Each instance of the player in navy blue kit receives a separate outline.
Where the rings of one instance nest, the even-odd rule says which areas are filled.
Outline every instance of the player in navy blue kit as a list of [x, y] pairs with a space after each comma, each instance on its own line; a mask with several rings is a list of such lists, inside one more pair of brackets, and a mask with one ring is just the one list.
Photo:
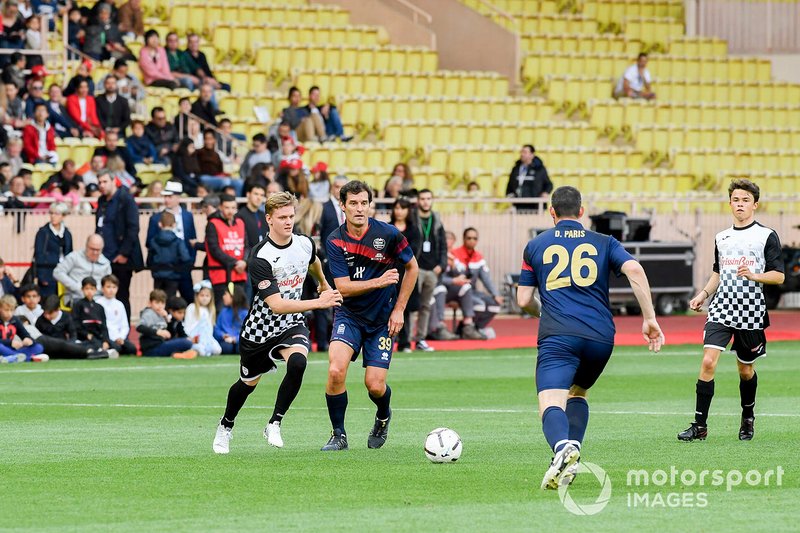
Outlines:
[[[346, 222], [329, 235], [326, 245], [330, 271], [337, 289], [344, 298], [342, 306], [336, 309], [329, 351], [329, 366], [326, 399], [333, 432], [323, 451], [343, 450], [348, 448], [344, 419], [348, 401], [345, 381], [349, 363], [357, 358], [361, 351], [365, 369], [365, 384], [370, 398], [377, 407], [375, 423], [368, 437], [368, 448], [379, 448], [386, 442], [391, 416], [390, 401], [392, 389], [385, 383], [393, 348], [393, 338], [402, 328], [404, 322], [403, 313], [417, 280], [418, 266], [407, 240], [398, 229], [393, 226], [368, 217], [372, 196], [371, 188], [359, 181], [349, 181], [340, 191], [340, 199]], [[399, 267], [405, 270], [398, 292]]]
[[[554, 489], [572, 482], [578, 469], [581, 445], [589, 419], [587, 391], [600, 376], [612, 353], [615, 329], [608, 298], [610, 273], [626, 275], [642, 310], [644, 320], [642, 331], [651, 351], [658, 352], [664, 342], [664, 336], [656, 320], [647, 278], [641, 266], [614, 238], [587, 230], [578, 221], [584, 214], [580, 192], [573, 187], [559, 187], [552, 195], [550, 211], [556, 226], [538, 236], [525, 247], [517, 297], [519, 306], [533, 315], [541, 315], [538, 337], [538, 350], [536, 377], [540, 416], [545, 437], [555, 455], [542, 481], [541, 489]], [[539, 288], [541, 303], [533, 296], [535, 287]]]

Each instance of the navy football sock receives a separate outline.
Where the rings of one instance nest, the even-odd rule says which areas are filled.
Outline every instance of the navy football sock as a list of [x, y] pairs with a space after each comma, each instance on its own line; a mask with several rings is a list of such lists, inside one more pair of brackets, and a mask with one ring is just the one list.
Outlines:
[[229, 428], [233, 427], [235, 418], [245, 402], [247, 398], [253, 391], [255, 387], [246, 384], [238, 379], [231, 387], [229, 391], [225, 413], [221, 421], [222, 425]]
[[547, 441], [553, 451], [557, 453], [569, 440], [569, 422], [565, 411], [559, 407], [551, 406], [544, 411], [542, 418], [542, 422], [543, 432]]
[[334, 431], [338, 430], [345, 435], [344, 422], [348, 400], [347, 391], [337, 395], [328, 395], [326, 392], [326, 400], [328, 408], [330, 420]]
[[757, 387], [757, 375], [754, 371], [753, 377], [749, 380], [745, 381], [740, 378], [740, 382], [739, 386], [742, 411], [742, 416], [746, 418], [754, 417], [754, 409]]
[[580, 445], [584, 438], [589, 419], [589, 407], [585, 398], [581, 397], [574, 397], [567, 400], [566, 407], [566, 413], [569, 424], [569, 439], [576, 442]]
[[391, 389], [387, 383], [383, 396], [376, 398], [370, 394], [369, 397], [372, 402], [377, 406], [376, 418], [380, 420], [386, 420], [389, 416], [389, 409], [391, 394]]
[[287, 360], [287, 372], [278, 390], [276, 401], [273, 413], [268, 423], [280, 422], [293, 401], [296, 397], [302, 384], [303, 375], [306, 368], [307, 362], [305, 355], [298, 352], [291, 354]]

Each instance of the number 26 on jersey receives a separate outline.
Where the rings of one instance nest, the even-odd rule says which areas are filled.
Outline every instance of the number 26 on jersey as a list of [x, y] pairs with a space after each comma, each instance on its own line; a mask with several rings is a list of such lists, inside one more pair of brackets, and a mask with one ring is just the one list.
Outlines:
[[[597, 279], [598, 269], [596, 261], [592, 257], [598, 256], [598, 251], [592, 244], [582, 243], [575, 248], [571, 254], [563, 245], [552, 245], [546, 248], [543, 255], [543, 264], [547, 265], [555, 262], [555, 265], [547, 276], [545, 288], [549, 290], [555, 290], [567, 287], [572, 283], [580, 287], [587, 287], [593, 284]], [[567, 275], [562, 275], [568, 270]]]

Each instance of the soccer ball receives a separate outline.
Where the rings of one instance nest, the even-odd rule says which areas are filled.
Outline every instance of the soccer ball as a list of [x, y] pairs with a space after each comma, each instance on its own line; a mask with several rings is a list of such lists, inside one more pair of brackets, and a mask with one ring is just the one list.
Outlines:
[[436, 428], [427, 435], [425, 442], [424, 449], [426, 457], [431, 461], [435, 463], [445, 463], [457, 461], [461, 455], [463, 448], [461, 440], [458, 434], [453, 430], [446, 428]]

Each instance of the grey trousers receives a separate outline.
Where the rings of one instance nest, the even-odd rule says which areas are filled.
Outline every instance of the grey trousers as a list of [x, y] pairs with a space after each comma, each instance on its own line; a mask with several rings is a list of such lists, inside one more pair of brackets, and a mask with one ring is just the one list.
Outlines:
[[431, 270], [426, 270], [420, 269], [417, 281], [420, 301], [420, 307], [418, 315], [417, 340], [424, 340], [428, 333], [428, 328], [431, 312], [431, 302], [434, 290], [438, 282], [438, 275]]

